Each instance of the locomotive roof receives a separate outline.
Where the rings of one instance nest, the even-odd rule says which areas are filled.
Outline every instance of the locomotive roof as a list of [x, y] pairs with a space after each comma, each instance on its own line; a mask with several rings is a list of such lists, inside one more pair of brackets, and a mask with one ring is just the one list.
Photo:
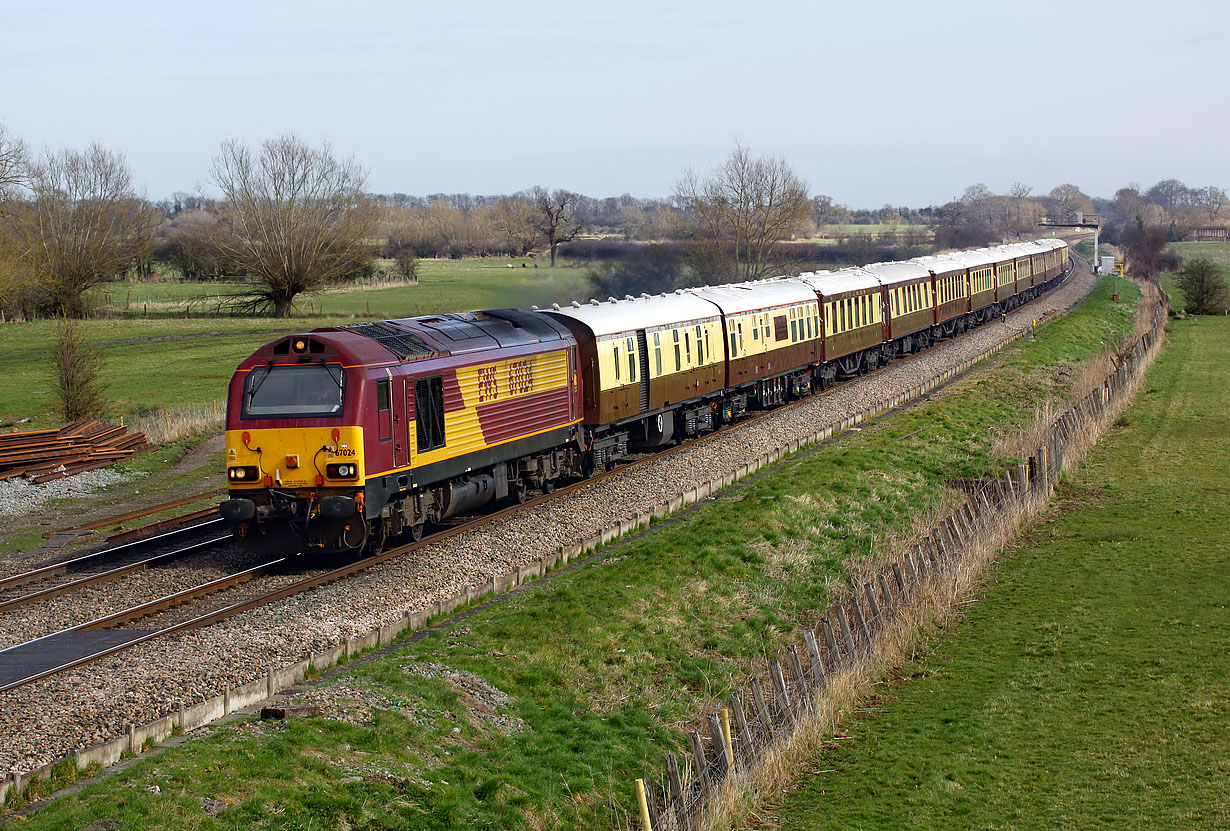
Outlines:
[[772, 307], [816, 301], [815, 293], [805, 285], [791, 280], [780, 278], [685, 290], [714, 304], [725, 314], [739, 314]]
[[[568, 337], [566, 330], [554, 322], [514, 308], [474, 312], [456, 313], [383, 321], [368, 321], [316, 331], [361, 336], [378, 344], [399, 360], [411, 360], [561, 340]], [[357, 342], [345, 337], [354, 346]]]
[[586, 304], [574, 303], [569, 306], [557, 306], [536, 311], [540, 315], [566, 317], [582, 323], [597, 337], [630, 332], [641, 329], [712, 319], [717, 317], [717, 311], [712, 304], [684, 290], [675, 293], [624, 299], [601, 302], [593, 300]]
[[916, 261], [899, 261], [873, 264], [865, 267], [866, 271], [872, 274], [880, 284], [889, 287], [930, 276], [930, 270]]

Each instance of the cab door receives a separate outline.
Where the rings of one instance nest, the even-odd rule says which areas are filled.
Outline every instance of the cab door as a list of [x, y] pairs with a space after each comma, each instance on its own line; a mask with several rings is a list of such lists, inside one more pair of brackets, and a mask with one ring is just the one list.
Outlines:
[[[390, 386], [391, 420], [390, 430], [393, 446], [393, 464], [394, 468], [406, 467], [409, 463], [409, 455], [410, 417], [407, 405], [407, 386], [404, 378], [389, 379]], [[383, 440], [383, 425], [381, 428]]]

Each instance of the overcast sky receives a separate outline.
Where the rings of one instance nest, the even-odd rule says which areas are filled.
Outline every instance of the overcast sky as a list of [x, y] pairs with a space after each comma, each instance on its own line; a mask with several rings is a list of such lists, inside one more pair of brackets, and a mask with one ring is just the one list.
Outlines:
[[1043, 2], [641, 2], [420, 2], [209, 0], [202, 2], [9, 2], [0, 16], [0, 123], [35, 147], [83, 146], [94, 140], [125, 153], [145, 194], [154, 200], [207, 183], [210, 158], [224, 138], [258, 142], [290, 130], [313, 142], [323, 138], [367, 167], [372, 192], [505, 194], [540, 183], [592, 195], [667, 196], [684, 167], [709, 168], [739, 139], [757, 154], [783, 156], [816, 192], [855, 207], [942, 204], [978, 181], [1000, 194], [1020, 180], [1042, 193], [1066, 181], [1103, 197], [1132, 180], [1145, 187], [1171, 176], [1191, 186], [1230, 186], [1228, 78], [1230, 4], [1211, 0]]

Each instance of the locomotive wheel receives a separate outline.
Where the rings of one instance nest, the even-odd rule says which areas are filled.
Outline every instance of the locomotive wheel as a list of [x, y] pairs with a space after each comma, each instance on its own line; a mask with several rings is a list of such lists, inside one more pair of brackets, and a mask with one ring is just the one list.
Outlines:
[[542, 490], [545, 494], [549, 494], [553, 493], [556, 489], [556, 484], [555, 480], [548, 479], [543, 482]]
[[518, 482], [510, 487], [510, 494], [513, 500], [517, 504], [524, 504], [528, 499], [528, 489], [524, 482]]
[[408, 529], [408, 534], [415, 543], [422, 539], [424, 531], [424, 523], [420, 523], [410, 526]]

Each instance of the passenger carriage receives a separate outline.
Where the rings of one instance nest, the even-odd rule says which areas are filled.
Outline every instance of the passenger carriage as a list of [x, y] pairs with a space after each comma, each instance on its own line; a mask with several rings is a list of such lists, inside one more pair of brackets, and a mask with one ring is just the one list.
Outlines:
[[879, 281], [888, 300], [884, 338], [892, 358], [928, 347], [934, 339], [935, 312], [933, 298], [932, 274], [926, 267], [915, 262], [889, 262], [866, 266], [864, 270]]

